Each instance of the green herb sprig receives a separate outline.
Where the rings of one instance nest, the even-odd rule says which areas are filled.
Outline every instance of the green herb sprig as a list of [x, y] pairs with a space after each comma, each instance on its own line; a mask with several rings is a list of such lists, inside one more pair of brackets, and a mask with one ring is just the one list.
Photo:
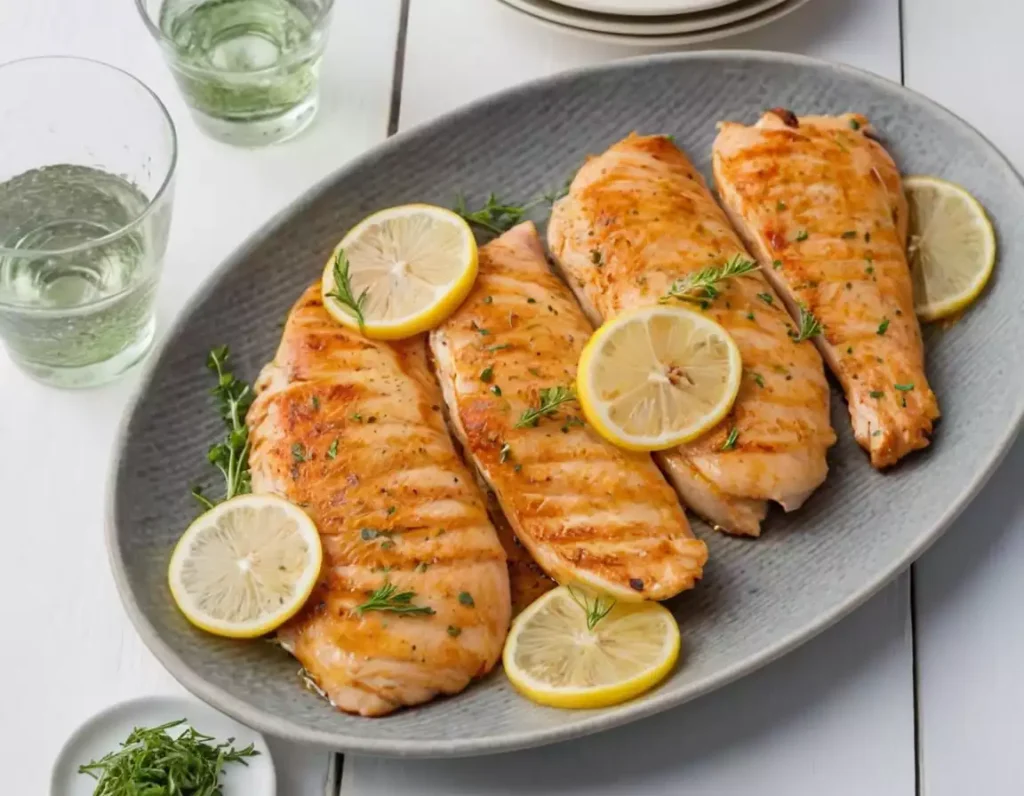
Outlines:
[[222, 743], [214, 743], [216, 739], [188, 728], [175, 738], [167, 732], [185, 724], [185, 718], [152, 728], [135, 728], [121, 745], [121, 749], [79, 767], [78, 771], [97, 780], [94, 796], [122, 796], [150, 794], [162, 796], [221, 796], [220, 777], [226, 764], [237, 763], [248, 765], [246, 759], [260, 754], [252, 744], [242, 749], [234, 749], [232, 737]]
[[360, 330], [364, 329], [365, 321], [363, 312], [369, 289], [365, 289], [356, 297], [352, 287], [347, 256], [343, 249], [339, 249], [334, 259], [333, 268], [334, 289], [325, 294], [328, 298], [333, 298], [353, 315], [358, 323]]
[[576, 400], [576, 393], [571, 387], [557, 386], [549, 388], [542, 388], [539, 393], [540, 402], [538, 406], [524, 410], [513, 428], [536, 427], [542, 417], [553, 415], [562, 404]]
[[[228, 431], [227, 438], [209, 448], [207, 459], [222, 473], [225, 480], [225, 492], [223, 500], [251, 492], [251, 476], [248, 464], [250, 445], [245, 416], [254, 398], [254, 394], [250, 385], [236, 378], [228, 369], [229, 349], [226, 345], [210, 350], [206, 366], [217, 375], [217, 385], [211, 390], [217, 401], [219, 411]], [[212, 509], [217, 503], [206, 496], [200, 486], [192, 488], [192, 495], [205, 510]]]
[[615, 606], [617, 601], [613, 599], [606, 603], [599, 596], [595, 596], [592, 602], [588, 599], [586, 595], [578, 593], [571, 585], [568, 589], [570, 596], [576, 604], [580, 606], [586, 614], [588, 631], [593, 631], [596, 626], [610, 613]]
[[573, 178], [569, 178], [560, 187], [544, 193], [525, 203], [517, 204], [501, 199], [494, 193], [490, 193], [482, 207], [475, 210], [469, 208], [463, 195], [457, 194], [453, 210], [472, 226], [476, 227], [496, 236], [504, 233], [521, 222], [533, 208], [545, 204], [551, 206], [568, 193]]
[[670, 285], [666, 294], [660, 298], [660, 303], [669, 303], [672, 299], [700, 304], [703, 308], [720, 295], [718, 283], [727, 279], [751, 273], [759, 268], [754, 262], [736, 254], [722, 266], [709, 266], [676, 280]]
[[490, 193], [482, 208], [475, 210], [469, 209], [463, 196], [458, 194], [453, 210], [471, 225], [485, 230], [494, 235], [499, 235], [507, 231], [519, 223], [530, 209], [540, 202], [536, 200], [522, 205], [507, 203], [499, 198], [496, 194]]
[[387, 580], [381, 587], [372, 593], [366, 602], [356, 607], [357, 614], [362, 615], [368, 611], [375, 611], [390, 612], [407, 615], [432, 615], [436, 612], [428, 606], [416, 606], [411, 603], [416, 594], [412, 591], [399, 592], [397, 586]]

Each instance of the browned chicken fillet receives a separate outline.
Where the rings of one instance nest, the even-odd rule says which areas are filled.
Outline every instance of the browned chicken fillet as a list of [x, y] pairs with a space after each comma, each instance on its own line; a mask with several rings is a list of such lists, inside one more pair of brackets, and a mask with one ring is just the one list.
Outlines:
[[[427, 363], [426, 340], [421, 336], [395, 345], [369, 340], [336, 324], [322, 307], [319, 284], [307, 290], [289, 315], [275, 360], [265, 367], [257, 383], [258, 396], [247, 417], [252, 439], [251, 465], [253, 491], [277, 494], [304, 508], [320, 529], [324, 558], [320, 581], [303, 611], [277, 634], [338, 709], [373, 717], [459, 691], [492, 668], [500, 656], [510, 617], [509, 583], [504, 554], [473, 476], [456, 453], [444, 423], [440, 391]], [[429, 615], [356, 609], [387, 583], [413, 595], [406, 605], [429, 608]]]
[[524, 411], [539, 405], [541, 389], [574, 384], [578, 357], [592, 330], [567, 288], [550, 272], [535, 227], [527, 222], [480, 249], [479, 275], [473, 291], [456, 314], [430, 335], [430, 343], [453, 425], [467, 452], [496, 495], [514, 531], [536, 561], [558, 583], [586, 583], [623, 600], [665, 599], [694, 586], [708, 555], [704, 543], [694, 538], [676, 497], [648, 455], [628, 452], [610, 445], [580, 420], [579, 406], [572, 400], [533, 424], [517, 425]]
[[[731, 415], [697, 441], [655, 455], [687, 505], [720, 529], [737, 534], [758, 535], [768, 500], [778, 502], [787, 510], [796, 510], [827, 476], [826, 452], [836, 439], [829, 420], [829, 392], [820, 358], [811, 344], [793, 342], [790, 317], [760, 272], [718, 282], [719, 295], [704, 310], [730, 333], [741, 352], [745, 374]], [[702, 179], [685, 155], [667, 137], [632, 135], [586, 163], [574, 179], [569, 194], [555, 205], [549, 228], [549, 245], [572, 288], [594, 321], [608, 320], [627, 308], [657, 303], [675, 280], [710, 266], [720, 266], [735, 256], [750, 258]], [[733, 428], [738, 432], [733, 449], [722, 450]]]
[[889, 467], [911, 451], [925, 447], [940, 410], [925, 374], [922, 338], [913, 303], [911, 277], [905, 251], [908, 215], [898, 170], [883, 147], [869, 137], [871, 129], [863, 116], [852, 114], [836, 117], [798, 117], [782, 109], [766, 113], [754, 127], [724, 122], [714, 146], [714, 175], [728, 212], [794, 315], [803, 306], [820, 321], [824, 332], [814, 339], [846, 394], [855, 437], [877, 468]]

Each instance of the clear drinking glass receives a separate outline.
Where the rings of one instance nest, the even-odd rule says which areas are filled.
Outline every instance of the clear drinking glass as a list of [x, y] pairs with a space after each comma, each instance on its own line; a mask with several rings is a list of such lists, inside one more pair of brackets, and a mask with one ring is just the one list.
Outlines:
[[141, 359], [151, 346], [155, 328], [153, 301], [169, 232], [177, 142], [172, 122], [162, 102], [140, 81], [115, 67], [82, 58], [43, 57], [0, 64], [0, 337], [14, 362], [29, 375], [55, 386], [84, 387], [112, 380]]
[[312, 121], [317, 110], [319, 93], [319, 72], [333, 0], [135, 0], [148, 28], [160, 44], [168, 63], [200, 128], [213, 138], [236, 145], [257, 146], [282, 141], [296, 135]]

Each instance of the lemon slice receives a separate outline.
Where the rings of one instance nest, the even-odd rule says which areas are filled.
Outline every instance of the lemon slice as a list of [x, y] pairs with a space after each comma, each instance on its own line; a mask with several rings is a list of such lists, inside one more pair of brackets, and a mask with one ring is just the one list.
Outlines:
[[597, 432], [616, 445], [633, 450], [661, 450], [695, 439], [721, 421], [729, 413], [739, 389], [742, 373], [740, 352], [731, 337], [719, 324], [695, 310], [657, 305], [624, 312], [598, 329], [581, 354], [577, 379], [578, 397], [586, 417]]
[[181, 537], [172, 555], [169, 567], [169, 586], [176, 604], [190, 622], [200, 628], [216, 635], [239, 638], [251, 638], [271, 632], [298, 612], [312, 591], [320, 570], [322, 554], [320, 538], [314, 523], [300, 508], [280, 498], [269, 495], [243, 495], [224, 502], [197, 518]]
[[915, 176], [904, 179], [904, 189], [910, 207], [908, 256], [912, 277], [916, 313], [921, 320], [929, 321], [944, 318], [962, 310], [975, 300], [985, 287], [994, 267], [996, 255], [996, 241], [992, 226], [983, 208], [978, 201], [960, 186], [934, 177]]
[[477, 246], [471, 229], [460, 216], [444, 208], [421, 204], [390, 208], [371, 215], [348, 232], [336, 248], [323, 273], [322, 294], [325, 307], [338, 322], [373, 339], [391, 340], [406, 338], [436, 327], [454, 311], [469, 293], [476, 277], [478, 264]]
[[667, 609], [654, 602], [618, 603], [580, 588], [561, 586], [547, 593], [530, 605], [513, 623], [503, 651], [503, 662], [507, 677], [516, 689], [535, 702], [561, 708], [598, 708], [620, 703], [649, 690], [670, 672], [680, 653], [680, 635], [676, 621]]

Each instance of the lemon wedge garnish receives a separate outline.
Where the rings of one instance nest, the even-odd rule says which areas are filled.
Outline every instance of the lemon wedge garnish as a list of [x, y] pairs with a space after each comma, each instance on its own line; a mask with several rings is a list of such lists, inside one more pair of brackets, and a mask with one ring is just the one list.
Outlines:
[[654, 602], [618, 603], [582, 588], [561, 586], [545, 594], [529, 606], [513, 623], [503, 651], [503, 663], [507, 677], [516, 689], [533, 701], [550, 706], [566, 708], [598, 708], [620, 703], [649, 690], [670, 672], [680, 653], [680, 636], [676, 620], [666, 608]]
[[221, 503], [195, 520], [180, 539], [172, 555], [169, 567], [169, 586], [176, 604], [190, 622], [200, 628], [216, 635], [239, 638], [251, 638], [271, 632], [297, 613], [311, 593], [319, 574], [322, 556], [320, 537], [312, 520], [297, 506], [273, 495], [242, 495]]
[[348, 232], [336, 248], [323, 273], [322, 294], [325, 308], [341, 324], [374, 339], [390, 340], [407, 338], [436, 327], [452, 313], [467, 296], [476, 278], [478, 257], [474, 234], [463, 218], [448, 209], [422, 204], [413, 204], [386, 209], [369, 216]]
[[598, 328], [581, 355], [577, 379], [578, 398], [588, 421], [601, 436], [621, 447], [633, 450], [658, 450], [672, 447], [696, 438], [719, 423], [731, 410], [743, 376], [740, 352], [729, 334], [719, 324], [696, 310], [658, 305], [627, 311]]
[[980, 295], [992, 272], [996, 257], [996, 239], [991, 223], [979, 202], [960, 186], [934, 177], [914, 176], [904, 179], [904, 190], [910, 208], [908, 254], [912, 277], [916, 313], [921, 320], [930, 321], [947, 317], [964, 309]]

